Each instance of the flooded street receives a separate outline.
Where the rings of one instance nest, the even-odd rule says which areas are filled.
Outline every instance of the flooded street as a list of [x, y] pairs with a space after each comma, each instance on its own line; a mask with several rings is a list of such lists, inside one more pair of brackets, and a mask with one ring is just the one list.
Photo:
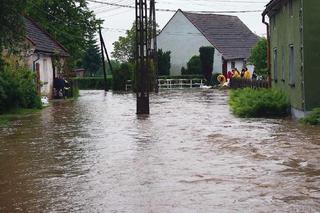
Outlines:
[[151, 97], [151, 116], [138, 118], [135, 114], [135, 94], [114, 94], [110, 91], [105, 96], [103, 91], [82, 91], [79, 99], [75, 101], [56, 101], [49, 107], [37, 113], [17, 120], [9, 127], [0, 129], [0, 212], [170, 212], [320, 212], [320, 128], [301, 125], [289, 119], [245, 119], [235, 118], [230, 112], [225, 91], [178, 90], [164, 91]]

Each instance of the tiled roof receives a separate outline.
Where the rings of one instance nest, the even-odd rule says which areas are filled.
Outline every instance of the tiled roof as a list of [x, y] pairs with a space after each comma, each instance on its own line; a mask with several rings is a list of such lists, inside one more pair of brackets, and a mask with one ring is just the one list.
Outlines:
[[53, 38], [44, 30], [36, 23], [28, 17], [24, 17], [25, 26], [26, 30], [26, 35], [29, 40], [35, 45], [36, 51], [41, 52], [52, 54], [55, 53], [59, 54], [61, 56], [69, 56], [69, 54], [67, 50]]
[[238, 17], [234, 16], [225, 15], [209, 14], [200, 14], [196, 13], [182, 12], [189, 20], [206, 38], [215, 48], [217, 48], [226, 60], [235, 59], [245, 59], [249, 57], [251, 50], [258, 41], [259, 37], [250, 31], [250, 30]]

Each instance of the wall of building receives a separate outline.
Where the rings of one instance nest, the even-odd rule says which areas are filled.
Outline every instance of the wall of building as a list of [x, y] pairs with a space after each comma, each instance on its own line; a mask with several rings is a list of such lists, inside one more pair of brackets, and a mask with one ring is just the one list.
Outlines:
[[[40, 68], [40, 80], [42, 85], [41, 88], [41, 95], [46, 96], [50, 98], [52, 98], [53, 84], [53, 69], [51, 57], [46, 55], [40, 54], [40, 57], [38, 61], [35, 62], [38, 63]], [[33, 69], [33, 61], [34, 61], [39, 57], [35, 54], [34, 54], [29, 57], [28, 56], [27, 62], [28, 66], [32, 71]]]
[[303, 11], [304, 17], [303, 16], [304, 30], [304, 65], [305, 87], [306, 110], [309, 111], [316, 107], [320, 107], [320, 67], [319, 63], [320, 59], [320, 41], [319, 37], [320, 33], [320, 24], [319, 26], [320, 18], [319, 14], [320, 8], [320, 1], [316, 1], [304, 0], [304, 7]]
[[[271, 49], [271, 69], [273, 82], [272, 83], [273, 87], [279, 88], [285, 91], [290, 99], [291, 104], [294, 109], [304, 111], [304, 103], [303, 101], [304, 97], [303, 76], [301, 73], [301, 64], [302, 60], [301, 56], [302, 54], [301, 50], [302, 42], [300, 27], [302, 23], [301, 23], [299, 15], [300, 9], [302, 5], [300, 5], [300, 0], [293, 0], [292, 11], [292, 16], [291, 16], [289, 7], [289, 3], [286, 3], [274, 16], [270, 18]], [[289, 57], [290, 45], [294, 45], [294, 56], [295, 84], [290, 86], [289, 77]], [[277, 75], [275, 72], [275, 50], [277, 50]]]
[[[171, 51], [171, 64], [170, 75], [181, 75], [181, 67], [187, 67], [187, 62], [195, 55], [199, 55], [199, 48], [202, 46], [213, 46], [190, 21], [184, 16], [182, 12], [178, 11], [175, 15], [167, 25], [158, 36], [158, 49], [162, 49], [164, 51]], [[220, 52], [215, 48], [214, 62], [214, 66], [213, 68], [214, 72], [222, 72], [222, 56]]]

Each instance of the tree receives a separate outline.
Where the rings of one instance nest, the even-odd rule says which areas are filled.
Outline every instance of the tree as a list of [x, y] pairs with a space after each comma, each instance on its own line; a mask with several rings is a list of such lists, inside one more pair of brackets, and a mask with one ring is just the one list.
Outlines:
[[96, 44], [97, 42], [92, 36], [89, 40], [89, 44], [87, 49], [82, 60], [82, 64], [84, 69], [88, 72], [90, 76], [96, 76], [97, 73], [101, 67], [102, 62], [101, 59], [101, 53], [99, 48], [97, 44]]
[[134, 60], [135, 44], [136, 32], [135, 28], [135, 24], [134, 23], [131, 29], [126, 31], [126, 36], [120, 36], [118, 40], [119, 41], [117, 41], [113, 43], [114, 49], [115, 50], [111, 53], [112, 57], [121, 62], [133, 62]]
[[268, 70], [267, 65], [267, 39], [265, 38], [261, 38], [256, 45], [251, 51], [251, 55], [247, 61], [255, 66], [255, 70], [257, 74], [263, 75], [267, 74]]
[[213, 69], [214, 53], [215, 51], [213, 47], [207, 46], [209, 47], [200, 47], [199, 51], [200, 53], [201, 66], [201, 70], [204, 76], [208, 83], [211, 82]]
[[171, 55], [170, 57], [171, 52], [169, 51], [165, 52], [164, 53], [162, 49], [159, 49], [157, 55], [158, 53], [158, 75], [170, 75], [171, 59]]
[[189, 61], [187, 64], [187, 69], [182, 68], [182, 75], [190, 75], [201, 74], [201, 64], [200, 57], [198, 56], [193, 56]]
[[[130, 30], [127, 30], [125, 36], [120, 36], [118, 40], [119, 41], [113, 42], [114, 50], [111, 54], [113, 58], [114, 58], [120, 62], [130, 62], [130, 63], [134, 62], [136, 43], [135, 45], [136, 31], [136, 26], [135, 22], [134, 22]], [[156, 27], [158, 28], [158, 24]], [[149, 25], [148, 28], [150, 29]], [[160, 31], [158, 30], [157, 30], [158, 32]]]
[[94, 12], [89, 10], [87, 0], [49, 0], [33, 0], [31, 1], [27, 1], [27, 14], [37, 22], [63, 45], [67, 48], [71, 56], [69, 59], [71, 66], [75, 66], [77, 62], [82, 60], [84, 54], [90, 43], [90, 38], [96, 33], [98, 28], [102, 23], [102, 21], [96, 19]]
[[[25, 5], [26, 1], [24, 0], [0, 0], [0, 53], [2, 53], [3, 48], [7, 48], [11, 50], [13, 48], [17, 46], [16, 44], [23, 40], [24, 36], [24, 31], [25, 31], [21, 14], [22, 14], [25, 8]], [[0, 70], [3, 65], [3, 62], [0, 56]]]

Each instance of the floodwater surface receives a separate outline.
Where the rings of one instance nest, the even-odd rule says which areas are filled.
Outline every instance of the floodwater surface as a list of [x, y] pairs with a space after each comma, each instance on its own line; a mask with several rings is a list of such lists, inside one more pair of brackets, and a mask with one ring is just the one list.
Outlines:
[[0, 129], [0, 212], [176, 212], [320, 212], [320, 128], [304, 126], [290, 119], [242, 119], [233, 117], [227, 104], [227, 93], [222, 90], [187, 90], [165, 91], [151, 97], [151, 115], [138, 117], [135, 113], [135, 95], [98, 91], [82, 91], [80, 99], [73, 101], [54, 101], [51, 106], [37, 113], [17, 119], [9, 127]]

